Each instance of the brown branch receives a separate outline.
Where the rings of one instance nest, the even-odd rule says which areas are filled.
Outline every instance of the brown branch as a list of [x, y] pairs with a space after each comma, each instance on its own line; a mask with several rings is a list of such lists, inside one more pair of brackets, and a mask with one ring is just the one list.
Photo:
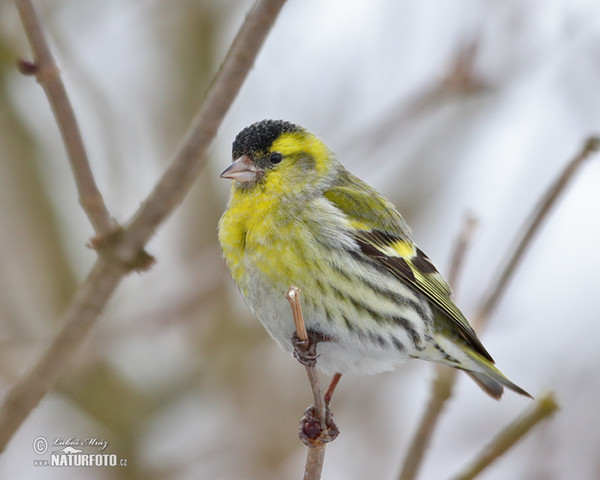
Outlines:
[[548, 418], [557, 411], [558, 407], [552, 392], [539, 398], [533, 406], [519, 418], [505, 428], [461, 473], [454, 477], [455, 480], [470, 480], [474, 478], [505, 453], [521, 439], [535, 426], [544, 419]]
[[299, 339], [305, 342], [309, 342], [308, 334], [306, 329], [304, 320], [299, 299], [300, 289], [295, 286], [290, 286], [286, 295], [292, 311], [295, 327], [296, 332]]
[[[600, 137], [590, 137], [585, 141], [581, 150], [567, 165], [559, 177], [547, 190], [538, 206], [534, 207], [533, 212], [530, 216], [531, 220], [527, 222], [522, 230], [523, 234], [513, 242], [508, 245], [517, 245], [508, 261], [505, 267], [501, 269], [496, 281], [483, 302], [478, 314], [471, 323], [477, 331], [482, 328], [498, 303], [523, 256], [539, 228], [574, 175], [585, 159], [600, 148]], [[446, 401], [450, 398], [457, 374], [456, 370], [443, 366], [437, 366], [436, 371], [436, 376], [432, 386], [432, 391], [428, 405], [419, 425], [408, 452], [399, 479], [404, 480], [411, 480], [415, 478], [424, 454]], [[458, 254], [460, 241], [454, 255], [454, 259]]]
[[370, 151], [374, 148], [378, 148], [392, 137], [396, 139], [399, 133], [410, 131], [410, 126], [426, 115], [437, 109], [447, 101], [460, 96], [472, 95], [489, 90], [494, 87], [485, 82], [476, 70], [476, 62], [480, 42], [480, 38], [473, 38], [460, 45], [450, 60], [445, 76], [439, 80], [422, 87], [406, 98], [394, 103], [380, 119], [366, 128], [362, 127], [360, 131], [347, 136], [350, 143], [345, 149], [350, 150], [358, 148]]
[[509, 282], [536, 234], [539, 230], [541, 225], [579, 168], [588, 157], [600, 148], [600, 137], [592, 136], [586, 139], [581, 149], [564, 169], [558, 178], [548, 189], [534, 209], [530, 216], [531, 220], [525, 222], [523, 233], [517, 241], [508, 245], [516, 245], [506, 263], [504, 267], [500, 270], [496, 280], [489, 290], [490, 292], [482, 303], [471, 323], [476, 330], [480, 330], [485, 324], [491, 313], [499, 302]]
[[259, 0], [247, 16], [210, 88], [205, 101], [180, 151], [155, 189], [126, 228], [118, 235], [110, 246], [110, 254], [100, 256], [87, 279], [80, 287], [64, 316], [62, 322], [64, 326], [46, 352], [29, 373], [20, 380], [10, 391], [0, 407], [0, 451], [4, 450], [7, 444], [26, 417], [52, 387], [60, 374], [73, 358], [122, 278], [134, 267], [142, 249], [159, 224], [172, 212], [189, 189], [205, 162], [206, 152], [227, 110], [236, 96], [285, 0]]
[[286, 0], [259, 0], [249, 13], [232, 44], [222, 65], [185, 139], [184, 144], [167, 170], [148, 198], [134, 216], [128, 225], [127, 242], [138, 248], [145, 244], [153, 234], [156, 228], [176, 207], [190, 188], [205, 162], [205, 155], [224, 117], [234, 100], [254, 62], [277, 16]]
[[473, 235], [477, 227], [478, 221], [476, 217], [473, 213], [467, 213], [463, 220], [463, 224], [460, 232], [455, 244], [451, 258], [448, 276], [448, 281], [454, 291], [456, 290], [460, 274], [465, 261], [465, 256], [471, 243]]
[[[457, 370], [444, 365], [437, 365], [435, 371], [435, 378], [433, 382], [429, 401], [415, 433], [412, 438], [404, 460], [399, 478], [401, 480], [411, 480], [415, 478], [419, 469], [432, 436], [446, 402], [451, 396]], [[448, 277], [452, 288], [456, 288], [460, 271], [464, 262], [465, 256], [471, 241], [478, 220], [470, 213], [465, 218], [451, 257], [450, 268]]]
[[34, 63], [21, 61], [19, 66], [23, 73], [36, 75], [38, 81], [45, 91], [51, 106], [65, 145], [78, 192], [79, 202], [93, 226], [97, 236], [102, 236], [113, 230], [116, 225], [111, 218], [102, 196], [96, 185], [73, 109], [63, 83], [60, 77], [60, 73], [46, 41], [36, 12], [30, 0], [14, 0], [33, 51]]
[[[319, 381], [316, 367], [312, 366], [305, 366], [313, 394], [315, 413], [321, 428], [321, 432], [326, 434], [328, 430], [327, 423], [327, 407], [319, 385]], [[304, 480], [316, 480], [320, 479], [324, 462], [326, 442], [319, 442], [316, 446], [309, 446], [307, 453], [307, 457], [305, 468]], [[306, 329], [302, 313], [299, 296], [300, 291], [299, 287], [291, 286], [286, 294], [291, 307], [295, 325], [296, 333], [299, 339], [308, 343], [309, 339]]]
[[53, 386], [59, 375], [64, 374], [82, 341], [87, 335], [107, 302], [125, 274], [125, 270], [116, 264], [99, 259], [87, 278], [79, 288], [73, 300], [64, 315], [62, 328], [47, 350], [28, 374], [17, 382], [3, 400], [0, 410], [0, 452], [3, 451], [15, 432], [43, 397]]

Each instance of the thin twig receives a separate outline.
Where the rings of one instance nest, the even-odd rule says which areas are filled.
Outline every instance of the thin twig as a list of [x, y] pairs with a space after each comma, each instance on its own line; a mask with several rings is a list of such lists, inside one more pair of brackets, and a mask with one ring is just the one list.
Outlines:
[[[581, 150], [567, 165], [559, 177], [547, 190], [538, 206], [534, 207], [533, 212], [528, 218], [532, 218], [524, 226], [522, 235], [508, 245], [517, 245], [507, 262], [505, 267], [500, 269], [497, 280], [484, 300], [478, 314], [471, 323], [476, 330], [482, 329], [496, 306], [509, 281], [513, 276], [520, 261], [543, 221], [547, 217], [555, 203], [585, 159], [600, 147], [600, 137], [590, 137], [585, 141]], [[431, 396], [426, 410], [422, 418], [407, 455], [399, 479], [404, 480], [411, 480], [415, 478], [422, 459], [440, 415], [446, 402], [450, 397], [457, 373], [454, 369], [440, 366], [436, 368], [436, 377], [433, 383]]]
[[[430, 398], [416, 431], [411, 440], [404, 460], [399, 478], [401, 480], [411, 480], [415, 478], [422, 462], [424, 455], [446, 402], [450, 397], [458, 370], [442, 365], [437, 365], [435, 371], [435, 377], [432, 386]], [[453, 289], [456, 289], [460, 272], [477, 223], [475, 216], [469, 213], [465, 218], [452, 253], [448, 278]]]
[[350, 143], [346, 145], [345, 150], [371, 150], [386, 143], [390, 137], [397, 139], [399, 132], [409, 132], [411, 126], [433, 110], [437, 109], [447, 101], [457, 97], [476, 94], [493, 88], [476, 72], [476, 62], [480, 39], [474, 38], [460, 45], [450, 60], [445, 77], [433, 83], [422, 87], [406, 98], [402, 98], [400, 102], [395, 102], [379, 120], [367, 128], [361, 127], [361, 131], [347, 136]]
[[[321, 432], [327, 432], [327, 408], [321, 391], [317, 372], [315, 366], [305, 366], [313, 394], [316, 417], [319, 421], [321, 428]], [[316, 480], [320, 479], [324, 462], [325, 454], [325, 447], [326, 443], [320, 442], [318, 446], [312, 446], [307, 449], [307, 458], [305, 466], [304, 480]], [[291, 286], [286, 295], [291, 307], [297, 335], [299, 339], [307, 342], [309, 341], [302, 313], [299, 295], [300, 291], [299, 287]]]
[[463, 224], [455, 244], [451, 258], [448, 274], [448, 281], [452, 289], [456, 290], [460, 274], [465, 262], [465, 256], [471, 243], [473, 235], [478, 225], [478, 218], [472, 213], [470, 212], [466, 214], [463, 220]]
[[508, 283], [543, 222], [579, 168], [588, 157], [600, 148], [600, 137], [592, 136], [585, 140], [581, 149], [564, 169], [555, 182], [551, 185], [535, 207], [524, 227], [523, 233], [518, 241], [508, 245], [515, 245], [510, 256], [507, 260], [504, 267], [500, 269], [496, 280], [490, 288], [489, 293], [484, 299], [473, 318], [471, 323], [476, 330], [480, 330], [485, 324], [506, 290]]
[[456, 480], [472, 480], [519, 441], [535, 426], [544, 419], [548, 418], [557, 411], [558, 406], [552, 393], [548, 393], [537, 400], [535, 404], [519, 418], [506, 427], [503, 431], [496, 436], [488, 446], [460, 473], [453, 478]]
[[321, 477], [325, 456], [325, 444], [321, 447], [317, 448], [308, 448], [306, 461], [305, 466], [305, 470], [303, 480], [319, 480]]
[[135, 217], [118, 237], [113, 247], [114, 254], [100, 256], [87, 279], [80, 287], [62, 319], [63, 328], [46, 352], [29, 373], [20, 380], [10, 391], [0, 407], [0, 452], [4, 450], [8, 442], [25, 419], [49, 390], [65, 367], [71, 361], [121, 280], [135, 264], [141, 250], [157, 227], [175, 208], [189, 189], [205, 162], [206, 152], [227, 110], [236, 96], [253, 63], [285, 0], [259, 0], [247, 16], [210, 88], [205, 101], [180, 151], [154, 191], [142, 205]]
[[14, 0], [33, 51], [34, 59], [33, 65], [21, 61], [21, 66], [28, 66], [20, 70], [36, 75], [38, 81], [44, 89], [50, 103], [67, 151], [71, 167], [76, 184], [80, 203], [93, 226], [97, 236], [102, 236], [112, 231], [116, 226], [109, 213], [102, 196], [96, 185], [73, 109], [63, 83], [60, 77], [60, 73], [46, 41], [37, 14], [30, 0]]
[[295, 286], [290, 286], [286, 295], [291, 307], [296, 331], [298, 338], [303, 341], [307, 342], [309, 341], [308, 334], [306, 329], [300, 302], [299, 299], [300, 289]]

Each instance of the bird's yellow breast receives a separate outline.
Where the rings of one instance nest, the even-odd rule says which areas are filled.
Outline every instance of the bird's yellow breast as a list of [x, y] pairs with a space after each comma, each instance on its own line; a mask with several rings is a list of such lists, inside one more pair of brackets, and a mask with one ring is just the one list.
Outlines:
[[218, 234], [225, 260], [235, 281], [245, 296], [246, 292], [245, 281], [260, 281], [259, 278], [249, 278], [249, 270], [255, 275], [259, 273], [274, 283], [284, 283], [294, 276], [294, 272], [303, 270], [300, 265], [307, 254], [305, 245], [300, 240], [310, 234], [305, 224], [286, 208], [282, 207], [281, 200], [268, 195], [265, 191], [247, 192], [236, 192], [234, 186], [228, 207], [220, 221]]

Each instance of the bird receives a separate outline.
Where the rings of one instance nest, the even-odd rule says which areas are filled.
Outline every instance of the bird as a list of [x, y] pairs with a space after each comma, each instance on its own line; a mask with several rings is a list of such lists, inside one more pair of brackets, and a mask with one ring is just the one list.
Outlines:
[[301, 290], [301, 306], [309, 337], [316, 348], [314, 362], [325, 374], [345, 374], [368, 375], [393, 370], [410, 358], [444, 364], [465, 371], [485, 393], [496, 399], [501, 397], [505, 387], [522, 395], [532, 397], [502, 373], [453, 299], [450, 287], [429, 258], [413, 241], [410, 228], [391, 202], [375, 189], [348, 171], [320, 138], [299, 125], [283, 120], [261, 120], [241, 130], [232, 143], [232, 162], [219, 176], [232, 181], [228, 203], [218, 225], [218, 237], [226, 265], [251, 312], [285, 351], [297, 354], [293, 340], [296, 329], [285, 293], [292, 284]]

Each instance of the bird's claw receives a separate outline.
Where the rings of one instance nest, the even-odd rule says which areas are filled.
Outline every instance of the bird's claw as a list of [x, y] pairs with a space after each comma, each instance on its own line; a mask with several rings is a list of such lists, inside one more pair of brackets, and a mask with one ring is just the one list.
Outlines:
[[306, 341], [299, 338], [295, 331], [291, 340], [294, 348], [293, 353], [294, 357], [303, 365], [307, 367], [314, 367], [317, 362], [318, 355], [316, 352], [317, 340], [313, 341], [310, 337]]

